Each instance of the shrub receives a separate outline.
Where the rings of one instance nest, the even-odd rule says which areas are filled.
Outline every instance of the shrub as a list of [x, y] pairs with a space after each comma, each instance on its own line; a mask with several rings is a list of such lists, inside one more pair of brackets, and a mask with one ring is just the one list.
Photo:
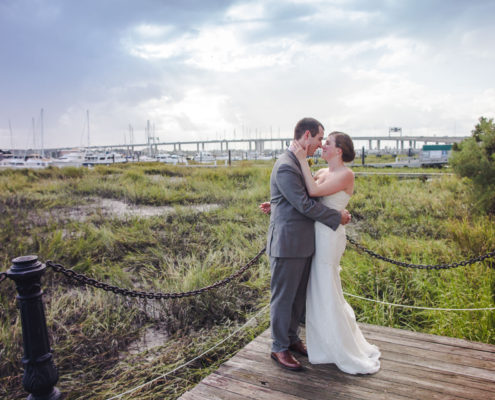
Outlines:
[[495, 125], [492, 119], [481, 117], [478, 123], [472, 132], [472, 136], [459, 144], [453, 147], [453, 154], [450, 161], [454, 170], [459, 176], [469, 178], [473, 185], [474, 203], [476, 207], [480, 211], [495, 215]]

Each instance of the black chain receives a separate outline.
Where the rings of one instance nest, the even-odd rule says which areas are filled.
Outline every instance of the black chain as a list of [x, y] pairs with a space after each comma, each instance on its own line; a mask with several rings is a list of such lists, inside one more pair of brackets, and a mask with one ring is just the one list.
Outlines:
[[7, 273], [3, 272], [1, 273], [0, 274], [0, 283], [2, 283], [6, 278], [7, 280]]
[[382, 256], [372, 251], [361, 245], [357, 242], [348, 236], [347, 237], [348, 241], [359, 249], [365, 252], [371, 256], [376, 258], [398, 266], [417, 269], [425, 269], [429, 270], [434, 269], [439, 270], [455, 268], [462, 266], [471, 265], [475, 263], [480, 262], [488, 258], [495, 258], [495, 251], [492, 251], [484, 255], [472, 258], [468, 260], [446, 264], [427, 265], [421, 264], [415, 264], [398, 261]]
[[62, 273], [71, 280], [82, 284], [87, 285], [125, 296], [152, 299], [169, 299], [180, 298], [199, 295], [205, 292], [219, 287], [225, 285], [238, 277], [258, 261], [261, 256], [265, 251], [264, 247], [258, 254], [245, 265], [236, 272], [224, 279], [216, 282], [209, 286], [188, 292], [170, 293], [160, 293], [137, 291], [126, 289], [104, 283], [88, 277], [82, 274], [77, 273], [71, 269], [66, 268], [61, 265], [48, 260], [45, 264], [56, 272]]

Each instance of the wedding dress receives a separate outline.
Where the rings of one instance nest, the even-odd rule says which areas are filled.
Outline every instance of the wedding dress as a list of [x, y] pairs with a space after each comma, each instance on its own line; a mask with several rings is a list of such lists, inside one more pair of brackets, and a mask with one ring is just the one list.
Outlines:
[[[346, 301], [343, 294], [340, 277], [340, 260], [346, 246], [346, 240], [345, 227], [341, 224], [336, 231], [319, 222], [315, 222], [315, 248], [307, 290], [306, 311], [306, 337], [309, 361], [313, 364], [335, 363], [340, 370], [352, 374], [364, 374], [377, 372], [380, 367], [380, 353], [377, 347], [368, 343], [362, 334], [356, 322], [354, 311]], [[345, 192], [341, 191], [334, 194], [320, 199], [323, 204], [332, 209], [344, 210], [351, 196]]]

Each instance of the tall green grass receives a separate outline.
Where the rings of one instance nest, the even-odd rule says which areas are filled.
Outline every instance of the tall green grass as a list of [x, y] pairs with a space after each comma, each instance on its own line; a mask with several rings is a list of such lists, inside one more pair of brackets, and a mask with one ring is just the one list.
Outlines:
[[[158, 164], [116, 165], [111, 167], [0, 171], [0, 259], [5, 271], [15, 256], [36, 254], [44, 261], [51, 259], [79, 272], [114, 285], [148, 291], [177, 292], [197, 289], [226, 277], [250, 259], [264, 246], [269, 219], [258, 210], [258, 203], [269, 199], [269, 179], [272, 163], [246, 163], [230, 168], [188, 168]], [[232, 331], [269, 301], [269, 267], [265, 256], [236, 282], [196, 297], [163, 301], [130, 299], [86, 287], [77, 287], [49, 269], [43, 278], [48, 326], [61, 378], [57, 386], [71, 399], [107, 398], [170, 370], [199, 354]], [[495, 248], [495, 230], [492, 218], [472, 213], [468, 188], [464, 181], [450, 175], [429, 179], [400, 179], [388, 176], [357, 177], [355, 193], [349, 205], [354, 220], [347, 228], [347, 233], [377, 253], [399, 260], [428, 264], [447, 263], [485, 253]], [[373, 299], [408, 305], [450, 308], [494, 307], [495, 272], [489, 262], [443, 271], [420, 271], [401, 268], [379, 261], [357, 251], [350, 244], [341, 262], [344, 291]], [[359, 321], [494, 343], [494, 312], [453, 312], [417, 310], [388, 306], [348, 297]], [[22, 336], [13, 283], [5, 280], [0, 287], [0, 396], [16, 399], [26, 398], [21, 386]], [[175, 398], [241, 346], [268, 326], [265, 315], [260, 325], [224, 344], [199, 362], [140, 392], [140, 398]], [[95, 207], [82, 218], [77, 216], [102, 197], [138, 206], [172, 206], [175, 211], [152, 217], [117, 217]], [[150, 327], [167, 333], [170, 339], [159, 349], [133, 355], [125, 354], [126, 347]], [[189, 206], [218, 203], [219, 208], [201, 213]]]

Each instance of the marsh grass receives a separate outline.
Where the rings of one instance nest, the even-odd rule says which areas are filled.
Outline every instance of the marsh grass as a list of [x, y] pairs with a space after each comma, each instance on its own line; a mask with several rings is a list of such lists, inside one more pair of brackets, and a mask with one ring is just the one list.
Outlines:
[[[0, 210], [2, 217], [0, 232], [0, 259], [5, 271], [10, 265], [10, 260], [18, 255], [36, 254], [44, 261], [50, 259], [99, 280], [123, 287], [156, 292], [180, 292], [207, 286], [231, 274], [256, 254], [264, 246], [268, 220], [258, 209], [258, 204], [269, 198], [269, 179], [272, 163], [244, 162], [233, 168], [189, 168], [152, 164], [117, 165], [109, 167], [0, 171]], [[55, 358], [61, 377], [57, 386], [71, 399], [100, 399], [107, 398], [162, 375], [205, 351], [230, 333], [269, 301], [269, 269], [267, 257], [263, 258], [237, 281], [201, 296], [165, 301], [130, 299], [83, 286], [76, 286], [61, 275], [48, 269], [43, 278], [47, 319]], [[447, 174], [438, 178], [402, 180], [392, 176], [357, 177], [355, 194], [349, 205], [354, 220], [346, 232], [367, 247], [390, 258], [424, 264], [448, 263], [488, 252], [495, 248], [494, 218], [473, 213], [466, 181]], [[342, 260], [342, 280], [345, 291], [377, 300], [416, 306], [454, 308], [493, 307], [495, 282], [494, 266], [488, 262], [446, 271], [420, 271], [401, 268], [379, 261], [357, 251], [350, 244]], [[359, 321], [487, 342], [495, 344], [493, 312], [444, 312], [406, 309], [348, 298]], [[0, 287], [0, 397], [26, 398], [21, 386], [22, 336], [13, 283], [7, 280]], [[127, 397], [146, 399], [175, 399], [268, 326], [266, 313], [258, 326], [248, 328], [194, 364]], [[130, 216], [121, 218], [96, 208], [83, 220], [65, 211], [90, 204], [95, 198], [113, 199], [137, 206], [173, 206], [173, 212], [146, 217]], [[162, 346], [135, 354], [126, 354], [127, 347], [151, 327], [167, 334], [169, 339]], [[187, 206], [218, 203], [219, 207], [202, 213]]]

